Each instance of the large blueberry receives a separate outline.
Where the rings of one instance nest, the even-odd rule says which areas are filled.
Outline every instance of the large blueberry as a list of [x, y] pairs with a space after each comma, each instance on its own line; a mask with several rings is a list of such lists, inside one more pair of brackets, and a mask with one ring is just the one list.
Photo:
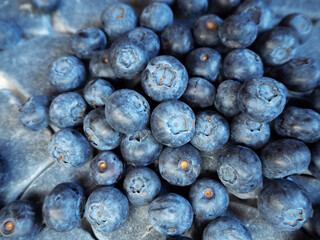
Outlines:
[[101, 107], [105, 106], [105, 104], [108, 98], [115, 90], [111, 83], [105, 80], [101, 79], [93, 79], [87, 83], [83, 90], [84, 96], [85, 99], [90, 106], [94, 108], [97, 107]]
[[179, 11], [185, 16], [191, 18], [193, 18], [199, 16], [203, 14], [207, 11], [208, 7], [208, 0], [177, 0], [177, 3]]
[[93, 55], [91, 59], [89, 64], [89, 68], [91, 76], [96, 77], [101, 77], [106, 78], [110, 80], [117, 80], [118, 78], [117, 76], [114, 72], [111, 66], [110, 59], [110, 49], [104, 49], [106, 50], [99, 51], [97, 54]]
[[16, 45], [19, 43], [22, 37], [22, 32], [19, 26], [13, 21], [8, 21], [0, 20], [0, 51], [3, 50], [7, 49]]
[[117, 131], [122, 133], [129, 134], [144, 129], [147, 125], [149, 121], [150, 113], [150, 108], [149, 104], [145, 98], [140, 94], [134, 90], [126, 89], [116, 90], [113, 94], [111, 94], [106, 103], [105, 112], [105, 116], [107, 121], [110, 125], [113, 128]]
[[177, 100], [170, 100], [159, 104], [153, 111], [151, 115], [150, 124], [153, 135], [156, 139], [156, 140], [165, 145], [171, 147], [178, 147], [183, 145], [189, 142], [192, 138], [195, 132], [195, 116], [191, 108], [186, 104]]
[[184, 198], [179, 195], [172, 193], [168, 193], [170, 194], [163, 195], [155, 199], [151, 204], [148, 211], [149, 216], [149, 220], [152, 226], [158, 231], [164, 235], [181, 235], [187, 231], [191, 227], [193, 220], [193, 210], [191, 204]]

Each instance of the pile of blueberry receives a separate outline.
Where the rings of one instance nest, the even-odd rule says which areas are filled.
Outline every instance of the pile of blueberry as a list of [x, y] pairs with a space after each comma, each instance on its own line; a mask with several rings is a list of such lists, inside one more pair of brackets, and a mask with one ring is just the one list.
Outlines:
[[[40, 215], [31, 201], [17, 200], [0, 209], [0, 239], [34, 239], [44, 224], [60, 233], [79, 227], [82, 217], [86, 218], [94, 232], [109, 233], [122, 227], [127, 221], [131, 206], [148, 206], [149, 221], [153, 228], [170, 239], [191, 239], [180, 236], [187, 232], [193, 224], [201, 229], [202, 240], [252, 239], [250, 231], [240, 220], [227, 214], [229, 198], [245, 194], [251, 194], [262, 218], [273, 227], [285, 231], [299, 230], [312, 217], [313, 230], [320, 238], [320, 209], [312, 205], [309, 194], [303, 187], [288, 179], [296, 174], [308, 174], [320, 179], [320, 87], [320, 64], [313, 58], [294, 58], [299, 46], [309, 38], [312, 30], [312, 22], [307, 16], [297, 13], [289, 15], [278, 21], [263, 0], [212, 0], [219, 15], [208, 13], [208, 0], [164, 0], [149, 2], [138, 17], [132, 6], [115, 1], [109, 4], [101, 14], [101, 28], [92, 27], [80, 30], [70, 37], [74, 54], [57, 58], [50, 66], [48, 80], [60, 93], [56, 96], [35, 96], [28, 99], [20, 109], [19, 120], [25, 128], [35, 132], [48, 127], [56, 130], [48, 147], [50, 156], [63, 168], [80, 168], [90, 159], [88, 177], [97, 185], [88, 197], [79, 184], [67, 182], [57, 185], [45, 198]], [[20, 40], [21, 32], [13, 23], [2, 21], [0, 27], [6, 34], [0, 37], [0, 49], [7, 49]], [[208, 174], [202, 173], [202, 153], [218, 152], [217, 172]], [[60, 6], [56, 0], [33, 0], [33, 4], [41, 11], [52, 11]], [[0, 165], [0, 181], [4, 181], [6, 168]], [[180, 17], [175, 21], [173, 12]]]

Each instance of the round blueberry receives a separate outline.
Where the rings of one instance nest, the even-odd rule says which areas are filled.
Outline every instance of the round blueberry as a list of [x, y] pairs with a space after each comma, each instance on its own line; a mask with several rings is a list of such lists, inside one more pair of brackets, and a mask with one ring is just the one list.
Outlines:
[[155, 197], [159, 194], [161, 187], [161, 183], [159, 178], [155, 172], [148, 168], [145, 167], [141, 168], [133, 168], [128, 171], [124, 179], [123, 186], [124, 191], [130, 203], [136, 206], [142, 206], [147, 205], [153, 201]]
[[189, 142], [192, 138], [195, 132], [195, 116], [191, 108], [186, 104], [177, 100], [170, 100], [159, 104], [153, 111], [151, 115], [150, 124], [153, 135], [156, 139], [160, 143], [170, 147], [178, 147], [183, 145]]
[[199, 16], [203, 14], [207, 11], [208, 7], [208, 0], [177, 0], [177, 3], [179, 11], [185, 16], [191, 18], [193, 18]]
[[57, 163], [62, 165], [66, 167], [81, 167], [86, 163], [89, 158], [91, 154], [91, 150], [90, 145], [86, 139], [82, 134], [77, 131], [73, 129], [66, 128], [59, 131], [54, 134], [48, 146], [48, 151], [51, 156]]
[[112, 128], [121, 133], [128, 134], [145, 129], [149, 121], [150, 113], [150, 108], [149, 104], [145, 98], [140, 94], [134, 90], [126, 89], [116, 90], [113, 94], [111, 94], [106, 103], [105, 112], [105, 116], [107, 121]]
[[97, 107], [104, 107], [106, 102], [108, 98], [115, 90], [111, 83], [105, 80], [101, 79], [95, 79], [97, 80], [92, 80], [87, 83], [83, 90], [85, 99], [90, 106], [94, 108]]
[[106, 78], [110, 80], [118, 80], [117, 76], [114, 72], [111, 66], [110, 59], [110, 49], [106, 49], [101, 51], [100, 51], [94, 55], [92, 57], [90, 61], [89, 66], [91, 76], [95, 77], [99, 77]]
[[64, 93], [59, 95], [52, 101], [49, 109], [49, 113], [50, 121], [55, 125], [60, 128], [68, 128], [77, 126], [81, 124], [86, 113], [87, 105], [85, 101], [79, 94], [72, 92]]
[[50, 82], [57, 90], [62, 91], [70, 91], [78, 88], [83, 85], [86, 80], [86, 72], [84, 64], [77, 58], [73, 56], [63, 56], [54, 61], [51, 65], [49, 71], [49, 75], [48, 77]]
[[160, 102], [166, 100], [173, 99], [177, 99], [181, 97], [187, 87], [188, 81], [188, 74], [184, 66], [180, 61], [173, 57], [164, 55], [166, 56], [158, 56], [154, 58], [150, 61], [145, 69], [142, 74], [141, 79], [141, 84], [145, 93], [151, 98], [156, 101]]
[[31, 0], [32, 5], [37, 9], [42, 12], [47, 13], [53, 12], [54, 11], [59, 7], [60, 1], [61, 0]]
[[8, 21], [0, 20], [0, 50], [4, 50], [14, 46], [18, 44], [22, 37], [22, 31], [18, 25], [14, 22], [12, 21]]
[[168, 193], [170, 194], [163, 195], [155, 199], [151, 204], [148, 211], [149, 216], [149, 220], [153, 228], [164, 235], [181, 235], [187, 231], [191, 227], [193, 220], [193, 210], [191, 204], [184, 198], [179, 195], [172, 193]]

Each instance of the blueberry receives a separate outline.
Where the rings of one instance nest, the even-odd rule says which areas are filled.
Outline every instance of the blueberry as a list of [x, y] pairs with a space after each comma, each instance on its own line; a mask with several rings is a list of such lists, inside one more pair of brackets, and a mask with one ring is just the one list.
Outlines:
[[159, 194], [161, 187], [161, 183], [159, 178], [155, 172], [150, 169], [146, 167], [140, 168], [133, 168], [128, 171], [124, 179], [123, 186], [124, 191], [130, 203], [136, 206], [142, 206], [147, 205], [153, 201], [155, 197]]
[[6, 185], [9, 175], [10, 171], [7, 161], [3, 160], [0, 156], [0, 187], [4, 186], [5, 183]]
[[191, 186], [189, 196], [190, 201], [197, 219], [208, 221], [213, 220], [219, 217], [225, 213], [229, 204], [229, 198], [228, 193], [224, 186], [220, 183], [212, 179], [207, 178], [203, 178], [198, 180]]
[[254, 78], [259, 78], [263, 76], [264, 72], [263, 63], [259, 55], [252, 51], [248, 49], [237, 49], [232, 51], [225, 57], [223, 65], [223, 71], [226, 78], [231, 79], [237, 80], [241, 82], [245, 82], [247, 80]]
[[275, 66], [281, 65], [293, 59], [297, 51], [299, 45], [299, 41], [295, 32], [291, 28], [287, 27], [275, 27], [275, 28], [261, 35], [256, 42], [257, 42], [257, 51], [266, 65]]
[[216, 97], [214, 103], [215, 108], [226, 117], [232, 117], [238, 114], [239, 113], [239, 109], [237, 103], [237, 94], [239, 89], [241, 85], [239, 82], [231, 80], [224, 80], [218, 87]]
[[261, 217], [270, 224], [274, 227], [279, 229], [283, 231], [294, 231], [300, 229], [304, 224], [310, 218], [312, 207], [309, 197], [304, 189], [293, 182], [288, 180], [282, 179], [274, 180], [264, 187], [260, 193], [258, 199], [258, 207]]
[[178, 147], [183, 145], [189, 142], [192, 138], [195, 132], [195, 116], [191, 108], [186, 104], [177, 100], [170, 100], [159, 104], [153, 111], [151, 115], [150, 124], [153, 135], [158, 142], [167, 146], [172, 147]]
[[270, 127], [268, 123], [261, 122], [252, 120], [245, 114], [239, 114], [233, 118], [230, 127], [231, 134], [231, 138], [235, 143], [239, 144], [243, 144], [249, 147], [254, 148], [260, 148], [266, 144], [269, 141], [270, 137]]
[[36, 208], [30, 201], [22, 200], [18, 200], [11, 202], [5, 206], [0, 210], [0, 235], [1, 239], [16, 240], [30, 240], [34, 239], [40, 230], [42, 226], [42, 220], [38, 213]]
[[184, 145], [176, 148], [170, 148], [168, 147], [163, 150], [159, 158], [159, 170], [162, 177], [172, 185], [179, 186], [187, 186], [192, 184], [200, 174], [201, 170], [201, 159], [200, 154], [194, 147], [189, 144]]
[[86, 85], [83, 90], [84, 94], [84, 97], [86, 101], [90, 106], [94, 108], [97, 107], [104, 107], [106, 102], [108, 98], [115, 90], [111, 83], [105, 80], [101, 79], [94, 79], [89, 81]]
[[282, 178], [294, 174], [299, 174], [304, 172], [307, 170], [311, 160], [311, 154], [309, 149], [303, 142], [293, 139], [282, 139], [277, 141], [269, 142], [262, 150], [260, 156], [263, 168], [263, 175], [270, 179], [278, 178]]
[[47, 227], [49, 227], [59, 232], [64, 232], [69, 231], [79, 226], [80, 226], [81, 219], [83, 214], [85, 202], [84, 193], [82, 187], [76, 184], [68, 182], [69, 183], [62, 183], [58, 185], [45, 197], [44, 202], [42, 208], [42, 213], [44, 221]]
[[163, 50], [167, 53], [171, 55], [179, 58], [184, 56], [190, 51], [194, 48], [194, 42], [192, 34], [190, 30], [187, 26], [180, 24], [173, 24], [168, 26], [167, 26], [164, 30], [161, 35], [161, 43]]
[[173, 4], [175, 1], [176, 0], [149, 0], [147, 1], [151, 3], [154, 2], [158, 2], [165, 3], [169, 5]]
[[271, 78], [264, 77], [260, 78], [247, 80], [245, 83], [243, 83], [238, 92], [237, 100], [240, 111], [246, 114], [253, 120], [261, 122], [266, 122], [271, 121], [280, 115], [284, 108], [286, 103], [287, 91], [286, 87], [281, 83]]
[[103, 151], [96, 155], [94, 159], [91, 161], [90, 168], [90, 178], [98, 185], [112, 185], [116, 183], [122, 176], [124, 172], [125, 168], [124, 164], [123, 163], [119, 158], [117, 155], [110, 151]]
[[218, 34], [218, 30], [223, 21], [219, 16], [212, 14], [208, 14], [202, 16], [198, 18], [194, 25], [193, 32], [195, 42], [200, 46], [207, 47], [212, 47], [217, 45], [221, 42], [220, 41]]
[[51, 65], [49, 71], [49, 75], [48, 77], [50, 82], [57, 90], [62, 91], [70, 91], [78, 88], [82, 86], [86, 80], [86, 72], [84, 64], [77, 58], [73, 56], [63, 56], [54, 61]]
[[192, 18], [199, 16], [203, 14], [207, 11], [208, 7], [208, 0], [177, 0], [177, 5], [179, 10], [183, 15], [187, 17]]
[[107, 40], [105, 34], [98, 28], [90, 27], [92, 28], [81, 29], [76, 32], [72, 37], [71, 40], [72, 48], [78, 58], [83, 59], [89, 59], [95, 54], [101, 50], [105, 49], [107, 42]]
[[109, 40], [114, 40], [122, 36], [127, 32], [135, 28], [137, 24], [137, 18], [135, 14], [134, 9], [130, 6], [126, 4], [118, 2], [116, 2], [108, 4], [107, 8], [103, 11], [100, 17], [100, 19], [104, 32], [106, 32], [108, 37], [111, 39]]
[[162, 144], [156, 141], [156, 140], [149, 129], [146, 129], [130, 134], [129, 134], [122, 138], [120, 147], [121, 153], [124, 159], [129, 163], [135, 166], [146, 166], [154, 162], [159, 156], [163, 148]]
[[319, 87], [315, 88], [315, 89], [311, 95], [312, 106], [315, 111], [320, 112], [320, 87]]
[[13, 21], [8, 21], [10, 20], [4, 21], [6, 20], [0, 20], [0, 51], [3, 50], [5, 50], [14, 46], [18, 44], [20, 41], [22, 37], [22, 31], [18, 25]]
[[304, 142], [308, 143], [317, 142], [320, 138], [320, 115], [316, 112], [310, 109], [301, 108], [293, 107], [287, 107], [283, 112], [275, 121], [274, 127], [277, 133], [282, 136], [295, 138]]
[[149, 121], [150, 113], [150, 108], [149, 104], [145, 98], [140, 94], [134, 90], [126, 89], [118, 90], [111, 94], [106, 103], [105, 112], [105, 116], [107, 121], [112, 128], [121, 133], [129, 134], [144, 129], [147, 125]]
[[222, 43], [226, 46], [230, 48], [242, 48], [250, 46], [255, 40], [257, 36], [258, 30], [257, 25], [249, 18], [243, 15], [231, 15], [223, 21], [218, 31], [219, 37]]
[[224, 239], [229, 240], [237, 239], [246, 240], [251, 240], [251, 234], [241, 221], [235, 218], [225, 217], [220, 217], [208, 224], [204, 230], [202, 240], [220, 240]]
[[116, 148], [120, 143], [122, 135], [118, 132], [113, 129], [108, 123], [105, 118], [105, 114], [104, 109], [100, 108], [93, 110], [86, 115], [84, 119], [83, 125], [83, 129], [86, 136], [91, 145], [95, 148], [99, 150], [110, 150]]
[[89, 197], [86, 204], [85, 209], [85, 214], [86, 218], [89, 222], [92, 228], [100, 232], [104, 233], [108, 233], [113, 231], [123, 226], [127, 219], [129, 214], [129, 204], [127, 199], [123, 193], [117, 189], [113, 187], [102, 187], [92, 192]]
[[91, 154], [91, 150], [90, 145], [83, 135], [74, 129], [70, 129], [66, 128], [68, 129], [63, 129], [55, 133], [52, 138], [48, 146], [49, 153], [54, 160], [58, 163], [66, 167], [80, 167], [84, 165], [89, 158]]
[[226, 144], [229, 138], [230, 133], [229, 132], [229, 126], [227, 121], [219, 114], [211, 110], [207, 110], [205, 111], [201, 111], [196, 114], [196, 119], [195, 134], [191, 140], [191, 144], [199, 150], [202, 151], [211, 151], [216, 150], [220, 148], [225, 144]]
[[157, 56], [159, 52], [160, 48], [160, 41], [158, 35], [153, 31], [147, 28], [142, 27], [138, 27], [134, 29], [127, 34], [127, 37], [130, 38], [136, 39], [141, 42], [148, 54], [148, 60], [152, 59], [152, 58]]
[[316, 207], [315, 207], [313, 215], [312, 222], [313, 229], [319, 237], [320, 235], [320, 207], [318, 206]]
[[149, 28], [156, 32], [162, 32], [165, 28], [167, 26], [172, 24], [173, 20], [173, 13], [171, 9], [167, 4], [160, 2], [153, 2], [146, 6], [143, 10], [140, 16], [140, 24], [141, 26]]
[[310, 58], [295, 58], [283, 65], [282, 70], [282, 82], [286, 85], [289, 90], [300, 92], [306, 92], [312, 90], [319, 85], [320, 77], [320, 65], [318, 61], [314, 59]]
[[49, 116], [48, 111], [49, 113], [50, 100], [48, 97], [44, 96], [34, 96], [36, 97], [31, 97], [27, 99], [19, 110], [19, 119], [22, 125], [28, 129], [34, 131], [38, 131], [45, 128], [49, 125]]
[[97, 54], [93, 55], [90, 61], [89, 67], [91, 76], [96, 77], [100, 77], [107, 78], [110, 80], [117, 80], [118, 78], [114, 72], [111, 66], [110, 59], [110, 49], [104, 49], [106, 50], [99, 51]]
[[221, 57], [219, 53], [215, 50], [210, 48], [199, 48], [190, 52], [187, 57], [185, 63], [187, 69], [190, 75], [190, 76], [197, 77], [201, 77], [211, 82], [215, 81], [219, 73], [221, 62]]
[[184, 66], [180, 61], [175, 58], [171, 56], [163, 55], [165, 56], [158, 56], [154, 58], [150, 61], [145, 69], [142, 74], [141, 79], [141, 84], [144, 91], [148, 96], [154, 100], [159, 102], [170, 99], [177, 99], [181, 97], [187, 87], [188, 81], [188, 74]]
[[300, 43], [303, 43], [308, 40], [311, 36], [313, 27], [312, 20], [307, 16], [301, 13], [293, 13], [284, 17], [280, 23], [281, 26], [284, 26], [292, 28], [296, 33], [300, 41]]
[[203, 78], [195, 77], [189, 79], [187, 88], [184, 93], [182, 97], [184, 101], [192, 107], [198, 107], [203, 108], [212, 106], [216, 96], [216, 89], [213, 84]]
[[313, 176], [319, 179], [320, 177], [320, 142], [318, 142], [314, 144], [311, 149], [311, 162], [309, 166], [309, 169]]
[[123, 38], [116, 41], [111, 45], [110, 50], [109, 57], [110, 55], [110, 61], [112, 69], [116, 75], [120, 78], [131, 80], [139, 76], [147, 64], [148, 59], [148, 55], [142, 44], [138, 39], [128, 38]]
[[259, 158], [255, 152], [248, 148], [242, 146], [236, 145], [228, 148], [221, 153], [218, 160], [218, 167], [217, 171], [220, 181], [225, 185], [227, 189], [240, 193], [247, 193], [253, 191], [259, 184], [262, 180], [262, 169], [261, 162]]
[[220, 15], [224, 15], [222, 16], [228, 15], [235, 10], [235, 8], [239, 6], [241, 4], [242, 0], [212, 0], [211, 3], [212, 9], [214, 9], [214, 13], [215, 12]]
[[148, 211], [149, 216], [149, 220], [153, 228], [164, 235], [170, 235], [172, 236], [177, 235], [181, 235], [187, 231], [191, 227], [193, 220], [193, 210], [191, 204], [184, 198], [179, 195], [173, 193], [169, 193], [161, 196], [155, 199], [151, 204]]
[[86, 113], [87, 105], [85, 101], [79, 94], [72, 92], [63, 93], [54, 98], [50, 105], [49, 112], [50, 121], [55, 125], [60, 128], [64, 128], [73, 127], [77, 126], [81, 124]]
[[42, 12], [47, 13], [53, 12], [54, 11], [59, 7], [60, 1], [61, 0], [31, 0], [31, 4], [37, 9]]

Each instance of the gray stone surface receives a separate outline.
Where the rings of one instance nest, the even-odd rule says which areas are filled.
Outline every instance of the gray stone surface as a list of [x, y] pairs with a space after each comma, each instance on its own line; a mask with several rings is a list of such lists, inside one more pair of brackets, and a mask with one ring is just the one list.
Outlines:
[[22, 44], [2, 52], [0, 52], [0, 82], [4, 82], [11, 86], [15, 86], [24, 96], [47, 95], [51, 95], [57, 93], [56, 89], [52, 86], [48, 80], [48, 70], [51, 63], [59, 57], [72, 53], [70, 42], [70, 37], [64, 36], [57, 36], [53, 37], [49, 36], [42, 36], [31, 39]]
[[20, 123], [17, 116], [20, 103], [17, 98], [13, 96], [9, 90], [1, 89], [0, 92], [0, 143], [0, 154], [9, 167], [9, 175], [7, 180], [4, 185], [0, 188], [0, 206], [14, 200], [16, 200], [33, 180], [50, 165], [53, 163], [47, 151], [47, 145], [51, 138], [51, 133], [47, 128], [37, 132], [26, 130]]
[[37, 236], [35, 239], [36, 240], [92, 240], [96, 239], [92, 237], [89, 233], [84, 230], [80, 228], [77, 228], [67, 232], [58, 232], [47, 227], [46, 227], [41, 230], [41, 231]]

